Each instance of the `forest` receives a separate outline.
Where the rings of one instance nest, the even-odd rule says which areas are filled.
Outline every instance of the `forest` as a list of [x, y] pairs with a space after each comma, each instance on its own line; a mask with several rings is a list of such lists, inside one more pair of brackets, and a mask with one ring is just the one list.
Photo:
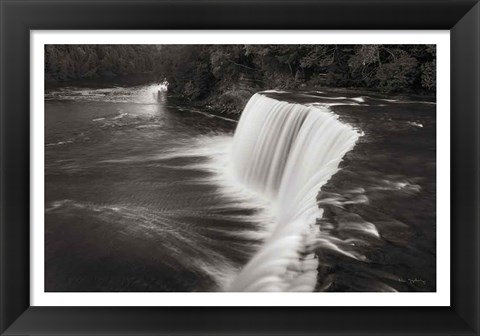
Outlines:
[[94, 79], [126, 75], [136, 73], [151, 73], [154, 68], [154, 61], [157, 50], [156, 46], [146, 45], [45, 45], [45, 80], [48, 82], [77, 80], [80, 79]]
[[386, 93], [409, 93], [433, 95], [436, 89], [436, 45], [235, 45], [47, 45], [45, 51], [45, 81], [66, 81], [80, 79], [111, 77], [137, 73], [151, 73], [151, 80], [160, 81], [166, 78], [170, 84], [169, 91], [187, 100], [212, 105], [226, 111], [239, 111], [253, 92], [268, 89], [312, 89], [324, 87], [359, 88]]

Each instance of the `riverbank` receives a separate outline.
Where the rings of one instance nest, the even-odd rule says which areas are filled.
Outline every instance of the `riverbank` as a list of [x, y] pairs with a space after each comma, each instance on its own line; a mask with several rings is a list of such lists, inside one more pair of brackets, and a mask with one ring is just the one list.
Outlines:
[[220, 93], [216, 93], [203, 100], [197, 101], [187, 101], [198, 108], [205, 109], [212, 113], [218, 114], [235, 115], [240, 115], [250, 98], [257, 92], [271, 91], [295, 93], [310, 92], [321, 92], [336, 93], [340, 95], [345, 94], [353, 94], [374, 97], [379, 99], [420, 101], [435, 102], [436, 98], [436, 94], [418, 94], [406, 93], [386, 94], [379, 91], [373, 91], [360, 88], [339, 88], [322, 86], [308, 87], [305, 86], [295, 90], [281, 90], [262, 88], [264, 89], [252, 88], [247, 88], [226, 90]]

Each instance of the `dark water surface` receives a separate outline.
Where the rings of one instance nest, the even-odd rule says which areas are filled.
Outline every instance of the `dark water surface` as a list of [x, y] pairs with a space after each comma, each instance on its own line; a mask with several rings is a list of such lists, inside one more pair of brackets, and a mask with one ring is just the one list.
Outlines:
[[[259, 247], [272, 219], [264, 203], [241, 190], [229, 173], [229, 152], [236, 123], [233, 119], [209, 115], [184, 105], [149, 84], [129, 87], [61, 87], [46, 91], [45, 128], [45, 192], [46, 210], [45, 233], [45, 291], [218, 291], [233, 278]], [[373, 291], [394, 289], [400, 291], [435, 291], [435, 236], [435, 104], [409, 100], [387, 101], [384, 97], [332, 91], [333, 92], [268, 93], [277, 99], [328, 106], [344, 121], [365, 133], [356, 146], [345, 158], [342, 168], [322, 189], [318, 198], [325, 212], [319, 223], [321, 230], [366, 256], [366, 260], [355, 260], [329, 250], [319, 249], [320, 264], [317, 290], [338, 291]], [[371, 235], [359, 229], [372, 226]]]
[[214, 118], [179, 107], [163, 93], [159, 94], [155, 86], [139, 86], [124, 88], [68, 88], [47, 92], [45, 121], [46, 233], [46, 291], [196, 291], [215, 290], [247, 261], [260, 242], [254, 234], [259, 226], [250, 216], [255, 212], [248, 204], [244, 206], [222, 189], [222, 165], [236, 122]]
[[[366, 259], [362, 262], [328, 250], [318, 250], [319, 259], [322, 264], [319, 269], [317, 289], [328, 291], [374, 291], [392, 288], [398, 291], [435, 291], [436, 287], [436, 104], [424, 98], [394, 98], [372, 93], [362, 93], [343, 90], [334, 90], [325, 92], [291, 93], [268, 93], [272, 97], [282, 100], [328, 107], [338, 115], [339, 119], [364, 133], [353, 150], [344, 157], [341, 168], [322, 189], [318, 197], [320, 206], [325, 209], [323, 217], [319, 222], [322, 231], [339, 239], [337, 245], [348, 250], [346, 242], [352, 245], [351, 250], [362, 254]], [[371, 235], [364, 229], [371, 228]]]

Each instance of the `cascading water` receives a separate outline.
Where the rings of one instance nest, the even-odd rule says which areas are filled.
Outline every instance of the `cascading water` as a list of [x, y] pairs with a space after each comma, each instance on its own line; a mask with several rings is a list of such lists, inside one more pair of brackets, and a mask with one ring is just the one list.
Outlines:
[[345, 154], [354, 147], [359, 135], [353, 128], [342, 123], [326, 108], [301, 105], [278, 101], [261, 94], [255, 94], [250, 100], [244, 110], [234, 137], [233, 154], [233, 167], [236, 177], [249, 189], [270, 201], [274, 210], [276, 221], [270, 236], [250, 261], [228, 286], [226, 291], [313, 291], [316, 285], [318, 261], [314, 255], [315, 246], [321, 238], [321, 233], [315, 221], [323, 215], [315, 199], [321, 187], [337, 172], [339, 164]]
[[[45, 261], [45, 290], [55, 292], [84, 292], [117, 291], [132, 292], [253, 291], [436, 291], [435, 245], [436, 233], [435, 190], [435, 106], [428, 102], [386, 99], [349, 93], [339, 98], [338, 92], [264, 92], [253, 97], [244, 112], [240, 122], [181, 104], [154, 85], [90, 88], [66, 87], [47, 91], [45, 101]], [[345, 153], [354, 146], [360, 132], [341, 122], [345, 118], [369, 134], [365, 141], [356, 143], [355, 159], [339, 170], [338, 166]], [[308, 102], [309, 106], [285, 103], [285, 99], [297, 102]], [[343, 116], [338, 119], [328, 108], [332, 108]]]

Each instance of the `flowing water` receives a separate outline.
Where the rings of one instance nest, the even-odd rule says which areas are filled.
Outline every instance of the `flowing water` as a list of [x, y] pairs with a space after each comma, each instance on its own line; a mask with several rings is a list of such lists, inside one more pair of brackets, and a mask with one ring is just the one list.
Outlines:
[[244, 111], [236, 131], [233, 152], [233, 167], [242, 184], [271, 201], [271, 206], [275, 216], [275, 223], [272, 232], [260, 250], [236, 278], [230, 289], [236, 291], [312, 291], [316, 284], [318, 263], [314, 254], [314, 248], [320, 233], [315, 220], [322, 217], [322, 210], [317, 206], [316, 197], [321, 187], [337, 171], [339, 163], [346, 152], [352, 149], [358, 137], [358, 133], [340, 122], [326, 108], [309, 106], [278, 101], [258, 93], [251, 98]]
[[253, 96], [237, 124], [236, 118], [209, 114], [181, 103], [152, 84], [120, 87], [64, 87], [47, 90], [45, 107], [46, 291], [264, 291], [435, 290], [435, 232], [434, 183], [435, 151], [434, 147], [435, 105], [427, 102], [407, 100], [392, 101], [379, 97], [333, 92], [267, 92]]

